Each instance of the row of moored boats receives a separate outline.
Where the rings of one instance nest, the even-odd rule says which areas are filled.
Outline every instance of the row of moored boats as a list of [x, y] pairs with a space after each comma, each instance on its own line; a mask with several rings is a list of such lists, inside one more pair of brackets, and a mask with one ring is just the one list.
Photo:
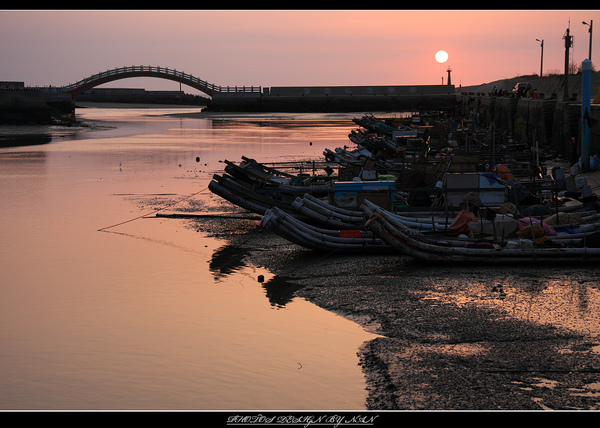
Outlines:
[[[324, 151], [322, 160], [268, 164], [244, 157], [240, 162], [225, 161], [224, 173], [214, 175], [208, 188], [215, 194], [244, 209], [262, 216], [261, 225], [293, 243], [314, 251], [361, 253], [393, 252], [424, 261], [447, 262], [509, 263], [556, 261], [600, 261], [600, 216], [596, 197], [584, 178], [576, 178], [557, 166], [548, 171], [543, 167], [544, 155], [532, 148], [511, 148], [510, 142], [495, 143], [495, 134], [474, 141], [475, 129], [440, 121], [414, 126], [387, 123], [370, 115], [354, 120], [360, 128], [350, 133], [349, 139], [356, 146]], [[469, 141], [468, 148], [460, 142]]]

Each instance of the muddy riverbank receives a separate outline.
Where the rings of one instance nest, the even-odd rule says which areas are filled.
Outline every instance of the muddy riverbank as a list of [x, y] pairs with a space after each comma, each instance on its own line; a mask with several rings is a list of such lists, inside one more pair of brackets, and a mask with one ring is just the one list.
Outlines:
[[[366, 407], [371, 410], [596, 410], [600, 407], [600, 287], [597, 280], [600, 268], [585, 266], [527, 266], [515, 268], [438, 266], [423, 265], [396, 254], [361, 256], [307, 251], [261, 228], [257, 220], [204, 218], [191, 221], [192, 227], [227, 240], [231, 243], [219, 254], [229, 270], [246, 263], [268, 268], [276, 277], [263, 285], [270, 299], [284, 303], [295, 297], [304, 298], [325, 309], [348, 317], [379, 336], [357, 350], [366, 379], [368, 395]], [[230, 209], [229, 204], [215, 199], [219, 210]]]

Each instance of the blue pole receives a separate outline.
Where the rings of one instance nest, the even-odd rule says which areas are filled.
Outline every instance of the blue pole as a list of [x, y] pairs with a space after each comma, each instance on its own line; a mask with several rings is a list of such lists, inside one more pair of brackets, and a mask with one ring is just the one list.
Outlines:
[[581, 142], [582, 164], [582, 170], [585, 172], [589, 171], [590, 167], [590, 133], [589, 120], [591, 116], [590, 104], [591, 96], [591, 72], [592, 64], [589, 59], [585, 59], [582, 63], [582, 99], [581, 122]]

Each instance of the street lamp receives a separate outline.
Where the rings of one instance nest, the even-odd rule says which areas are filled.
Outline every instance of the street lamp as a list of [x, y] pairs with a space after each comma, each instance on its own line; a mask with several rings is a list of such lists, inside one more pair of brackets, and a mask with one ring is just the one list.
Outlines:
[[590, 24], [589, 24], [584, 21], [582, 21], [582, 24], [586, 25], [589, 27], [589, 31], [588, 29], [590, 35], [589, 38], [589, 54], [588, 58], [591, 62], [592, 52], [592, 36], [593, 24], [593, 20], [590, 20]]
[[543, 40], [536, 39], [536, 41], [541, 42], [541, 58], [540, 73], [540, 77], [542, 77], [543, 61], [543, 54], [544, 40], [542, 39]]

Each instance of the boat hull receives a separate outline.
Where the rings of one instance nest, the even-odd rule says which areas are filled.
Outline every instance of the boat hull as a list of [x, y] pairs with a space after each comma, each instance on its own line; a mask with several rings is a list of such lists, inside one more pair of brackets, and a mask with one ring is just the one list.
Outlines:
[[[362, 209], [369, 217], [366, 227], [402, 254], [424, 262], [435, 263], [443, 262], [448, 263], [509, 264], [507, 265], [567, 262], [600, 262], [600, 248], [579, 247], [555, 244], [537, 245], [532, 242], [520, 242], [520, 246], [502, 245], [471, 241], [462, 247], [454, 245], [448, 240], [441, 239], [435, 240], [427, 239], [423, 234], [397, 222], [384, 210], [380, 209], [373, 205], [365, 204]], [[517, 245], [520, 241], [512, 241]]]

